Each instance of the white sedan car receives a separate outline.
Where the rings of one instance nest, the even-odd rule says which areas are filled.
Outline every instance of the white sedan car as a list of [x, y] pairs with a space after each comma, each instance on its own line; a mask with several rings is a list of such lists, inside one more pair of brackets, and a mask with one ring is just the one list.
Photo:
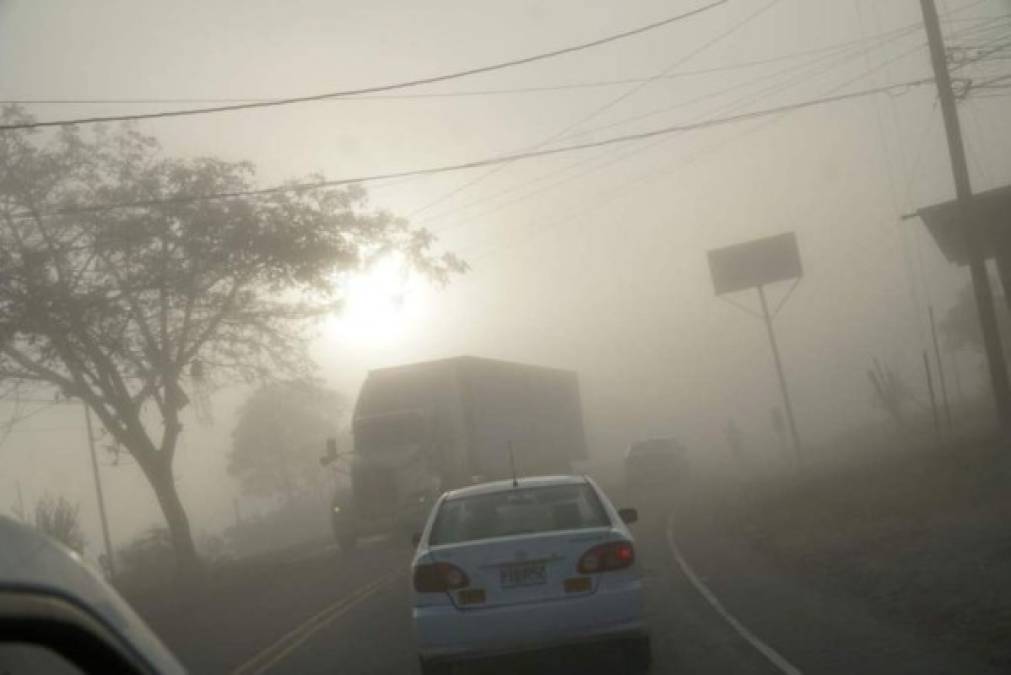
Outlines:
[[650, 645], [642, 609], [642, 586], [632, 535], [627, 526], [638, 517], [634, 509], [616, 510], [596, 484], [587, 477], [551, 476], [486, 483], [448, 492], [437, 501], [419, 539], [413, 563], [413, 614], [423, 674], [448, 672], [452, 662], [470, 658], [590, 642], [612, 642], [621, 647], [632, 670], [646, 671], [650, 662]]

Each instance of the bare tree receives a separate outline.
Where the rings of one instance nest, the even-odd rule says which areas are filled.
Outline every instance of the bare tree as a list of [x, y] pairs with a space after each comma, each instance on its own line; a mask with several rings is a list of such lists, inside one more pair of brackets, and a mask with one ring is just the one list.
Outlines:
[[872, 369], [868, 369], [868, 375], [872, 385], [875, 404], [886, 411], [900, 429], [905, 427], [905, 404], [912, 400], [912, 395], [906, 383], [888, 367], [883, 367], [877, 358], [874, 358]]
[[85, 539], [80, 526], [79, 505], [73, 504], [63, 497], [52, 497], [47, 495], [43, 497], [35, 504], [34, 519], [36, 528], [45, 534], [62, 543], [79, 554], [84, 552]]
[[[960, 289], [954, 303], [947, 311], [939, 323], [939, 329], [948, 347], [954, 349], [965, 349], [982, 355], [984, 350], [976, 303], [972, 285], [968, 284]], [[991, 283], [995, 289], [994, 304], [1005, 354], [1011, 355], [1011, 316], [1006, 309], [1006, 301], [1000, 290], [1002, 286], [1000, 279], [991, 277]]]
[[[385, 255], [397, 255], [413, 268], [440, 282], [465, 267], [455, 256], [431, 254], [432, 235], [368, 205], [364, 190], [357, 186], [310, 189], [293, 185], [291, 190], [248, 197], [220, 197], [255, 189], [253, 166], [206, 157], [186, 160], [164, 157], [155, 140], [127, 127], [111, 131], [100, 127], [91, 136], [67, 126], [58, 132], [0, 131], [0, 379], [43, 382], [87, 404], [116, 443], [128, 451], [150, 483], [164, 514], [181, 574], [200, 572], [188, 518], [177, 493], [173, 462], [183, 425], [181, 415], [197, 383], [305, 376], [311, 369], [305, 350], [313, 319], [339, 309], [337, 279]], [[0, 116], [7, 125], [27, 119], [21, 110], [8, 106]]]

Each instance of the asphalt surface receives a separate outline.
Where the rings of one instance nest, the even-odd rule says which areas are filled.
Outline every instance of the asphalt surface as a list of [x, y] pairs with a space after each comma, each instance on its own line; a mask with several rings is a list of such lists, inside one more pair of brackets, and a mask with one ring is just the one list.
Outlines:
[[[674, 503], [641, 504], [642, 520], [634, 528], [647, 588], [646, 609], [653, 637], [654, 673], [791, 673], [987, 673], [987, 668], [966, 656], [942, 652], [913, 633], [878, 621], [867, 609], [846, 598], [828, 596], [783, 577], [745, 548], [723, 538], [695, 499], [686, 497]], [[339, 673], [381, 675], [419, 672], [411, 624], [407, 570], [411, 551], [403, 542], [375, 542], [347, 556], [328, 549], [288, 563], [271, 574], [266, 582], [236, 598], [180, 608], [175, 618], [161, 617], [154, 626], [191, 670], [198, 673], [287, 674]], [[623, 665], [617, 652], [602, 648], [571, 652], [556, 652], [471, 664], [458, 673], [622, 673]], [[683, 557], [680, 564], [673, 552], [672, 541]]]

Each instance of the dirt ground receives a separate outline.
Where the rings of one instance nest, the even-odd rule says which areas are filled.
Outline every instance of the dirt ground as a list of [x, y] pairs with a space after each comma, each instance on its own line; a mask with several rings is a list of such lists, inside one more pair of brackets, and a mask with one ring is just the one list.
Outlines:
[[1011, 671], [1011, 449], [1007, 444], [977, 443], [951, 447], [896, 451], [843, 466], [839, 465], [738, 486], [743, 497], [723, 502], [724, 525], [759, 553], [790, 574], [823, 589], [863, 600], [877, 616], [911, 627], [930, 639], [978, 656], [1001, 670]]

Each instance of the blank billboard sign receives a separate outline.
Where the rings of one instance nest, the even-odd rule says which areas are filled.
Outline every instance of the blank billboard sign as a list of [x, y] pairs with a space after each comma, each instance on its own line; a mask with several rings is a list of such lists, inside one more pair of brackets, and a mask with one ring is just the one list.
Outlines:
[[796, 237], [793, 232], [754, 240], [717, 249], [707, 252], [714, 288], [717, 295], [748, 289], [780, 281], [802, 277], [802, 267]]
[[[999, 257], [1011, 251], [1011, 185], [974, 194], [972, 198], [973, 224], [977, 229], [984, 258]], [[917, 213], [923, 220], [942, 252], [950, 262], [961, 265], [967, 265], [964, 234], [964, 221], [958, 200], [954, 200], [919, 209]]]

